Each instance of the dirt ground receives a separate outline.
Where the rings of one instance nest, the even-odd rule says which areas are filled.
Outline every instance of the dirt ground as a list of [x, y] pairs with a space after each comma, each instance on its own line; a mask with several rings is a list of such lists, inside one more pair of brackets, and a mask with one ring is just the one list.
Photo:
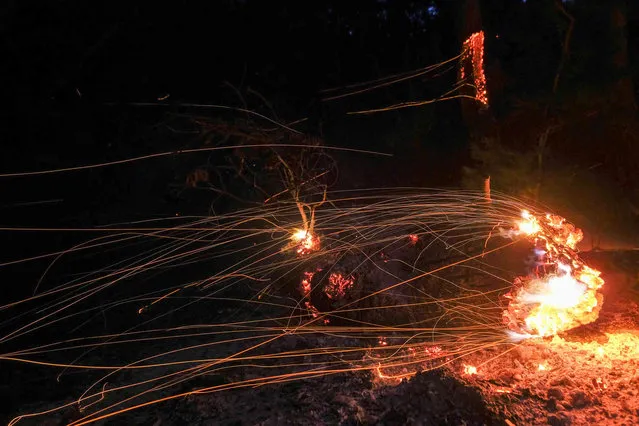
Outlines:
[[[157, 415], [155, 425], [240, 425], [309, 425], [401, 424], [422, 425], [529, 425], [630, 425], [639, 423], [639, 300], [636, 289], [636, 261], [621, 262], [598, 255], [592, 257], [595, 265], [608, 271], [604, 306], [597, 321], [553, 338], [527, 340], [505, 351], [503, 347], [477, 352], [436, 371], [421, 372], [402, 380], [381, 380], [372, 372], [343, 374], [281, 385], [189, 397], [172, 404], [172, 410]], [[611, 261], [618, 265], [611, 269]]]
[[[633, 301], [620, 299], [610, 301], [599, 322], [567, 335], [550, 339], [527, 341], [504, 353], [503, 348], [475, 353], [445, 368], [416, 374], [404, 380], [379, 380], [371, 373], [354, 373], [330, 376], [287, 384], [188, 397], [172, 404], [172, 409], [157, 415], [157, 425], [277, 425], [281, 424], [300, 425], [360, 424], [463, 425], [503, 424], [510, 425], [582, 425], [599, 424], [630, 425], [639, 423], [639, 306]], [[466, 374], [464, 366], [476, 366], [476, 373]]]
[[[636, 261], [628, 262], [633, 267], [610, 269], [610, 259], [593, 259], [594, 265], [605, 272], [604, 303], [598, 321], [552, 338], [527, 340], [518, 344], [475, 352], [442, 368], [424, 372], [417, 371], [403, 379], [381, 379], [372, 371], [344, 373], [303, 380], [189, 396], [150, 406], [97, 423], [105, 425], [146, 425], [151, 426], [184, 425], [345, 425], [369, 424], [390, 425], [608, 425], [630, 425], [639, 423], [639, 297], [636, 289]], [[83, 416], [72, 407], [47, 416], [26, 420], [18, 425], [64, 425]], [[191, 388], [214, 386], [233, 377], [212, 375], [198, 378], [198, 382], [188, 382]], [[35, 411], [51, 408], [60, 403], [42, 403], [13, 408], [15, 409]], [[331, 346], [331, 342], [308, 340], [305, 344]]]

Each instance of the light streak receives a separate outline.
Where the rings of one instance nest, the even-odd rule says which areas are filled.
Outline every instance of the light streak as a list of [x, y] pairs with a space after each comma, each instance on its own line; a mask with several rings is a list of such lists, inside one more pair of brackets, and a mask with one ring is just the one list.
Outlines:
[[[89, 385], [86, 392], [75, 400], [87, 410], [77, 424], [83, 424], [184, 395], [222, 391], [349, 372], [367, 372], [391, 381], [413, 376], [417, 371], [449, 366], [459, 374], [459, 363], [484, 349], [508, 350], [527, 339], [507, 336], [502, 321], [501, 296], [512, 288], [512, 277], [499, 273], [499, 254], [532, 238], [544, 241], [545, 229], [559, 223], [517, 199], [493, 192], [487, 204], [484, 191], [373, 189], [369, 191], [335, 191], [315, 213], [313, 231], [299, 230], [299, 207], [293, 202], [279, 201], [214, 217], [188, 218], [122, 226], [104, 231], [113, 239], [89, 244], [90, 248], [64, 252], [56, 262], [92, 250], [98, 252], [124, 247], [125, 235], [136, 235], [137, 255], [112, 256], [102, 268], [80, 275], [56, 287], [47, 287], [46, 276], [42, 291], [20, 303], [9, 303], [0, 308], [0, 313], [12, 317], [0, 330], [0, 349], [13, 340], [12, 350], [0, 354], [1, 359], [66, 369], [102, 371], [104, 376]], [[246, 372], [251, 378], [187, 392], [178, 391], [189, 379], [206, 374], [228, 374]], [[99, 335], [88, 331], [97, 322], [123, 314], [135, 318], [128, 328]], [[188, 271], [195, 264], [207, 265], [207, 276], [184, 283], [154, 276], [169, 271]], [[579, 273], [580, 282], [596, 282], [593, 272], [584, 265], [568, 262], [555, 273]], [[85, 356], [98, 348], [119, 361], [116, 365], [97, 365]], [[37, 334], [49, 337], [32, 346], [20, 346], [21, 339], [42, 331], [72, 330], [62, 338], [53, 332]], [[179, 327], [151, 328], [170, 314]], [[564, 252], [554, 238], [549, 239], [555, 246], [543, 251], [546, 257]], [[570, 235], [554, 232], [564, 245], [574, 245]], [[192, 312], [221, 312], [201, 321]], [[140, 358], [132, 349], [142, 345], [151, 353]], [[297, 346], [297, 338], [312, 343], [321, 338], [324, 344]], [[152, 305], [157, 308], [140, 317], [137, 311]], [[472, 366], [484, 372], [483, 364], [473, 362]], [[51, 363], [48, 357], [53, 354], [61, 362]], [[521, 210], [529, 210], [521, 225]], [[419, 242], [419, 251], [410, 245]]]

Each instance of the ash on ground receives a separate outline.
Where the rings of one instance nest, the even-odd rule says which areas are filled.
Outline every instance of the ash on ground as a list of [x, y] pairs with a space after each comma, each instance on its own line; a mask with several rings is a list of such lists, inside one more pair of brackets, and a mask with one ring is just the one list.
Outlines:
[[489, 425], [549, 424], [554, 425], [629, 425], [639, 423], [639, 309], [634, 276], [625, 270], [608, 273], [604, 307], [597, 321], [554, 338], [528, 340], [507, 348], [502, 346], [477, 352], [447, 366], [433, 371], [421, 372], [402, 380], [381, 380], [372, 372], [342, 374], [280, 385], [276, 385], [205, 395], [194, 395], [174, 403], [169, 415], [158, 415], [156, 424], [188, 424], [323, 425], [334, 424]]

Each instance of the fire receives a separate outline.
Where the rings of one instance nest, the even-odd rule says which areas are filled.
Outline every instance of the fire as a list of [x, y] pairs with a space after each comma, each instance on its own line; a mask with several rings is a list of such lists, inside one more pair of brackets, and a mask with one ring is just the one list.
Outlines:
[[519, 232], [524, 234], [528, 236], [535, 236], [539, 233], [541, 229], [537, 220], [535, 216], [531, 215], [528, 211], [524, 210], [521, 215], [523, 219], [517, 223], [517, 228]]
[[515, 280], [515, 290], [505, 296], [510, 300], [508, 307], [503, 316], [505, 322], [510, 329], [522, 334], [542, 337], [553, 335], [592, 322], [597, 318], [603, 299], [598, 290], [604, 285], [604, 280], [599, 277], [600, 272], [584, 264], [576, 254], [576, 246], [583, 237], [582, 231], [566, 221], [560, 216], [548, 214], [538, 216], [523, 210], [522, 218], [515, 226], [515, 233], [529, 238], [535, 244], [535, 252], [538, 257], [534, 274], [527, 277], [520, 277]]
[[605, 343], [591, 342], [568, 342], [558, 336], [554, 336], [550, 342], [550, 346], [557, 349], [579, 351], [584, 354], [594, 354], [597, 364], [612, 368], [612, 364], [608, 365], [607, 362], [614, 361], [619, 361], [634, 360], [639, 358], [639, 336], [636, 332], [624, 331], [617, 331], [619, 332], [605, 333], [607, 341]]
[[416, 245], [419, 240], [419, 236], [415, 234], [411, 234], [407, 236], [411, 245]]
[[319, 237], [306, 230], [298, 229], [292, 233], [291, 240], [293, 245], [297, 246], [296, 252], [301, 255], [305, 255], [310, 253], [319, 249], [320, 245]]
[[477, 369], [475, 366], [464, 364], [463, 367], [463, 374], [468, 376], [477, 375], [478, 373]]
[[[484, 105], [488, 105], [486, 79], [483, 66], [484, 46], [484, 31], [480, 31], [472, 34], [464, 43], [464, 47], [462, 60], [466, 60], [470, 59], [472, 66], [472, 75], [476, 93], [475, 94], [475, 98]], [[465, 78], [465, 71], [464, 66], [461, 66], [461, 78]]]

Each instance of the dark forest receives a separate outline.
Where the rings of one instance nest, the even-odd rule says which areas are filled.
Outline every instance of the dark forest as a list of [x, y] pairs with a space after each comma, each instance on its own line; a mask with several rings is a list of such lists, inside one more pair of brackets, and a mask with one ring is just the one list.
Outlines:
[[[305, 357], [319, 356], [309, 348], [383, 346], [405, 351], [421, 333], [401, 341], [402, 326], [437, 328], [412, 310], [396, 316], [397, 325], [381, 314], [339, 314], [362, 298], [369, 301], [360, 310], [409, 305], [420, 296], [442, 301], [499, 291], [471, 273], [451, 268], [446, 280], [472, 289], [445, 290], [417, 273], [466, 259], [483, 261], [517, 287], [538, 272], [540, 240], [552, 261], [584, 255], [569, 266], [581, 273], [594, 264], [610, 286], [600, 319], [581, 320], [580, 344], [589, 345], [610, 331], [637, 327], [639, 224], [639, 4], [626, 0], [390, 0], [101, 2], [9, 0], [0, 5], [1, 63], [5, 109], [0, 122], [0, 192], [1, 284], [0, 361], [3, 399], [11, 402], [0, 418], [8, 422], [22, 413], [46, 410], [99, 378], [97, 373], [71, 374], [63, 386], [53, 383], [70, 360], [57, 353], [27, 352], [59, 332], [58, 340], [137, 331], [139, 318], [165, 329], [221, 319], [253, 322], [260, 311], [282, 328], [279, 308], [327, 327], [384, 326], [389, 335], [360, 330], [347, 341], [305, 339], [298, 345], [284, 340], [255, 357], [306, 350]], [[637, 421], [639, 401], [628, 389], [626, 408], [607, 406], [599, 370], [585, 388], [556, 376], [553, 384], [523, 386], [538, 381], [520, 372], [482, 381], [467, 370], [458, 377], [444, 372], [449, 359], [409, 378], [404, 370], [365, 368], [346, 355], [349, 377], [287, 384], [273, 380], [281, 395], [271, 401], [260, 386], [235, 389], [233, 383], [253, 383], [249, 368], [199, 375], [172, 394], [226, 386], [234, 390], [206, 402], [177, 399], [164, 406], [106, 419], [107, 424], [455, 424], [533, 424], [532, 412], [547, 424], [585, 424], [613, 421], [618, 410], [627, 425]], [[240, 219], [262, 209], [269, 227], [251, 235], [257, 248], [301, 217], [304, 236], [269, 256], [276, 257], [293, 247], [301, 260], [270, 260], [273, 270], [232, 268], [250, 255], [225, 233], [210, 238], [209, 258], [189, 245], [165, 249], [157, 242], [139, 246], [122, 242], [137, 232], [154, 237], [171, 227], [160, 221], [200, 218], [170, 231], [171, 238], [205, 238], [190, 228], [202, 222], [229, 232], [249, 232]], [[50, 305], [57, 322], [42, 330], [24, 319], [41, 312], [30, 298], [45, 298], [62, 288], [80, 292], [117, 272], [145, 297], [110, 288], [99, 295], [101, 318], [81, 296], [72, 321]], [[514, 206], [530, 205], [533, 212], [552, 211], [542, 228], [553, 236], [535, 237], [534, 248], [492, 260], [493, 235], [510, 236], [503, 225]], [[576, 340], [568, 339], [550, 355], [543, 342], [510, 352], [522, 368], [556, 358], [578, 366], [589, 361], [566, 355]], [[100, 240], [109, 226], [122, 232], [119, 249], [105, 248], [58, 265], [52, 256]], [[368, 205], [348, 216], [339, 232], [331, 228], [341, 213], [373, 194], [394, 199], [398, 212], [379, 213]], [[475, 298], [462, 308], [441, 302], [433, 313], [455, 325], [464, 316], [477, 327], [493, 321], [469, 313]], [[204, 307], [184, 310], [171, 285], [186, 293], [197, 279], [209, 298], [225, 297]], [[101, 413], [66, 407], [44, 423], [23, 419], [19, 424], [83, 424]], [[314, 381], [320, 394], [350, 387], [374, 392], [367, 399], [344, 391], [329, 407], [318, 402]], [[93, 348], [87, 363], [116, 365], [134, 360]], [[391, 250], [390, 224], [404, 224], [412, 246]], [[578, 248], [554, 220], [565, 217], [580, 228]], [[377, 299], [381, 289], [416, 280], [415, 288]], [[402, 263], [379, 279], [373, 257]], [[405, 401], [425, 392], [442, 396], [416, 408]], [[183, 273], [175, 263], [162, 263], [170, 250], [181, 251], [179, 267], [198, 263]], [[447, 211], [448, 191], [460, 191], [461, 209]], [[439, 222], [419, 224], [422, 201]], [[489, 338], [468, 332], [459, 338], [480, 347]], [[129, 278], [141, 261], [162, 265]], [[271, 413], [252, 412], [252, 399], [273, 408]], [[377, 383], [390, 370], [401, 377], [397, 383]], [[474, 228], [465, 221], [479, 213], [489, 218]], [[136, 320], [124, 313], [125, 301], [135, 304]], [[20, 340], [13, 335], [33, 325], [35, 333]], [[480, 95], [479, 73], [485, 77], [486, 102]], [[492, 356], [472, 353], [469, 359], [477, 364]], [[227, 350], [240, 355], [247, 349], [235, 342]], [[273, 306], [244, 308], [257, 299]], [[153, 288], [154, 274], [161, 275], [162, 290]], [[213, 283], [224, 283], [223, 291], [208, 293]], [[154, 307], [166, 302], [168, 314], [158, 314]], [[499, 387], [511, 400], [492, 398]], [[205, 278], [215, 267], [227, 274]], [[468, 47], [475, 34], [481, 34], [481, 43]], [[312, 254], [321, 237], [323, 254]], [[358, 367], [376, 377], [361, 379]], [[74, 289], [81, 273], [89, 281]], [[503, 290], [498, 303], [516, 293]], [[150, 294], [164, 302], [141, 302]], [[132, 347], [146, 356], [144, 342]], [[517, 406], [516, 398], [537, 401]], [[481, 205], [482, 192], [493, 207]], [[211, 249], [222, 240], [229, 247]], [[416, 195], [421, 189], [438, 195]], [[231, 415], [225, 407], [240, 407]]]

